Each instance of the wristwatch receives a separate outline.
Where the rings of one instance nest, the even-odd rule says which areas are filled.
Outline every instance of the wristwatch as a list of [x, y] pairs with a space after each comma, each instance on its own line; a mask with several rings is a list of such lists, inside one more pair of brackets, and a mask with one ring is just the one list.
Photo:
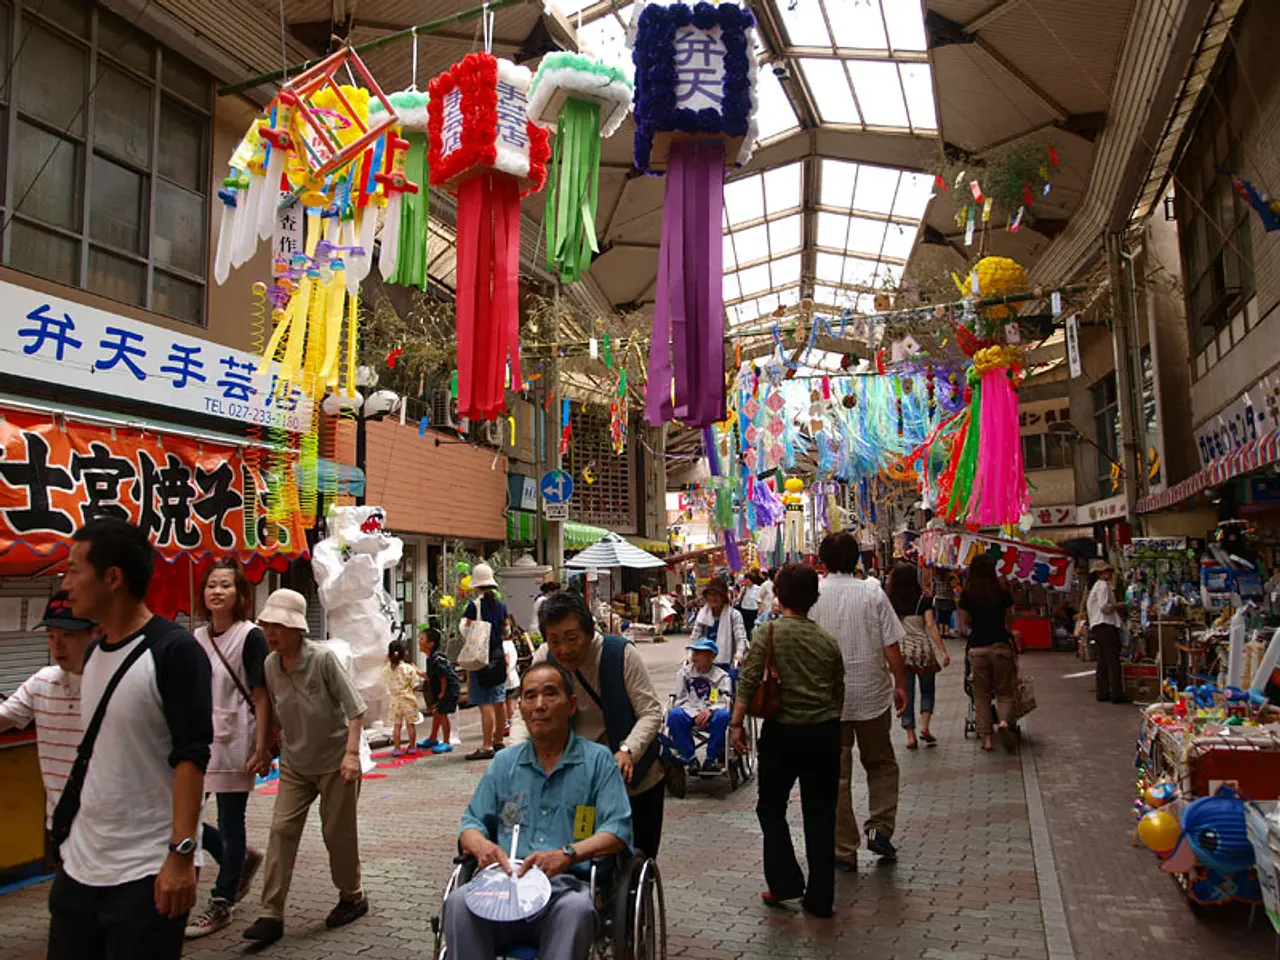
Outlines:
[[620, 746], [619, 750], [628, 754], [630, 756], [632, 752], [629, 745], [624, 743]]
[[189, 837], [181, 840], [177, 843], [172, 843], [168, 845], [169, 851], [180, 856], [189, 856], [193, 854], [197, 847], [197, 840], [193, 837]]
[[731, 729], [740, 729], [744, 727], [744, 723], [732, 723], [729, 725]]
[[578, 855], [576, 850], [572, 844], [567, 844], [560, 849], [562, 853], [569, 857], [571, 866], [576, 864], [578, 861]]

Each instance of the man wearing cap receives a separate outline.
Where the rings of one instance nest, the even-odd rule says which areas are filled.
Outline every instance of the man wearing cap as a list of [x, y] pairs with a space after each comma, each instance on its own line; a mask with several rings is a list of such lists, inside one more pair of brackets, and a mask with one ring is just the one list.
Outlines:
[[693, 736], [695, 727], [708, 732], [709, 736], [706, 753], [706, 761], [701, 770], [707, 773], [718, 773], [723, 767], [725, 745], [733, 699], [732, 679], [726, 671], [714, 663], [719, 649], [714, 641], [703, 637], [688, 645], [690, 661], [682, 666], [678, 674], [676, 700], [667, 720], [670, 733], [680, 759], [688, 763], [691, 774], [699, 772]]
[[[341, 927], [367, 914], [368, 903], [363, 890], [357, 828], [357, 811], [362, 772], [359, 754], [365, 703], [331, 648], [307, 639], [306, 599], [298, 592], [282, 588], [272, 593], [257, 618], [271, 651], [263, 666], [274, 717], [281, 733], [280, 775], [265, 863], [261, 914], [242, 936], [262, 944], [278, 941], [284, 934], [284, 910], [293, 875], [300, 840], [312, 804], [319, 796], [322, 835], [329, 857], [331, 876], [340, 898], [325, 920], [327, 928]], [[269, 766], [269, 758], [258, 754], [253, 761], [263, 773]]]
[[1091, 639], [1096, 645], [1098, 657], [1095, 673], [1095, 686], [1096, 698], [1099, 702], [1130, 703], [1124, 692], [1120, 659], [1121, 637], [1121, 615], [1125, 606], [1115, 601], [1113, 585], [1114, 569], [1106, 560], [1094, 560], [1090, 566], [1091, 572], [1096, 573], [1097, 578], [1089, 593], [1086, 605]]
[[67, 593], [61, 590], [48, 601], [42, 620], [37, 626], [46, 630], [50, 655], [55, 663], [39, 670], [21, 685], [12, 696], [0, 703], [0, 733], [35, 722], [38, 754], [46, 797], [46, 827], [51, 825], [52, 816], [75, 758], [83, 730], [80, 708], [80, 683], [86, 651], [93, 638], [94, 622], [74, 616]]

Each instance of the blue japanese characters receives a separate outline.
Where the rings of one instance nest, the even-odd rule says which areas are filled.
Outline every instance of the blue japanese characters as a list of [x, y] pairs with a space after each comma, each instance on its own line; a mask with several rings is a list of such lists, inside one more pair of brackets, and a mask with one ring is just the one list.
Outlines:
[[636, 68], [634, 165], [643, 171], [660, 173], [666, 170], [671, 143], [686, 140], [724, 139], [726, 164], [741, 166], [749, 160], [757, 137], [756, 59], [754, 52], [755, 17], [743, 7], [731, 3], [686, 5], [679, 3], [668, 6], [652, 4], [640, 8], [633, 53]]

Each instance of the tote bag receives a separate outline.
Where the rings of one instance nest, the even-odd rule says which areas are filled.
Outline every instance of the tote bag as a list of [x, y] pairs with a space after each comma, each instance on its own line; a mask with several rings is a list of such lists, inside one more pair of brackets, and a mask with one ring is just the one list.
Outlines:
[[491, 624], [480, 617], [469, 622], [464, 634], [464, 643], [455, 663], [459, 669], [470, 671], [482, 670], [489, 665], [489, 655], [491, 632]]

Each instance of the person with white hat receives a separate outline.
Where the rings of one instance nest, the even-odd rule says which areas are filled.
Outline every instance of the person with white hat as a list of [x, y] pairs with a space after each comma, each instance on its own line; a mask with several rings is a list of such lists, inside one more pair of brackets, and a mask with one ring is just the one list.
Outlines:
[[1125, 605], [1116, 602], [1112, 583], [1114, 575], [1114, 567], [1107, 560], [1093, 560], [1090, 565], [1090, 572], [1096, 575], [1096, 580], [1089, 592], [1086, 605], [1090, 635], [1096, 646], [1098, 657], [1095, 673], [1095, 694], [1098, 702], [1130, 703], [1124, 692], [1120, 658], [1121, 638], [1121, 615]]
[[[320, 796], [322, 834], [329, 854], [331, 875], [341, 898], [326, 919], [326, 927], [337, 928], [364, 916], [369, 908], [362, 885], [357, 826], [357, 810], [361, 781], [360, 747], [365, 703], [333, 651], [327, 646], [307, 639], [306, 599], [294, 590], [282, 589], [272, 592], [258, 618], [271, 651], [265, 662], [266, 683], [281, 736], [280, 776], [266, 858], [261, 915], [243, 934], [245, 939], [267, 944], [283, 937], [283, 916], [300, 840], [312, 803]], [[265, 773], [270, 761], [262, 755], [255, 757], [259, 773]]]
[[477, 594], [464, 610], [460, 628], [465, 637], [472, 621], [483, 620], [490, 625], [489, 663], [484, 669], [468, 671], [468, 702], [479, 706], [482, 720], [482, 746], [466, 756], [467, 760], [487, 760], [504, 747], [505, 712], [507, 667], [502, 643], [508, 611], [496, 594], [498, 585], [491, 566], [480, 562], [471, 570], [471, 587]]

